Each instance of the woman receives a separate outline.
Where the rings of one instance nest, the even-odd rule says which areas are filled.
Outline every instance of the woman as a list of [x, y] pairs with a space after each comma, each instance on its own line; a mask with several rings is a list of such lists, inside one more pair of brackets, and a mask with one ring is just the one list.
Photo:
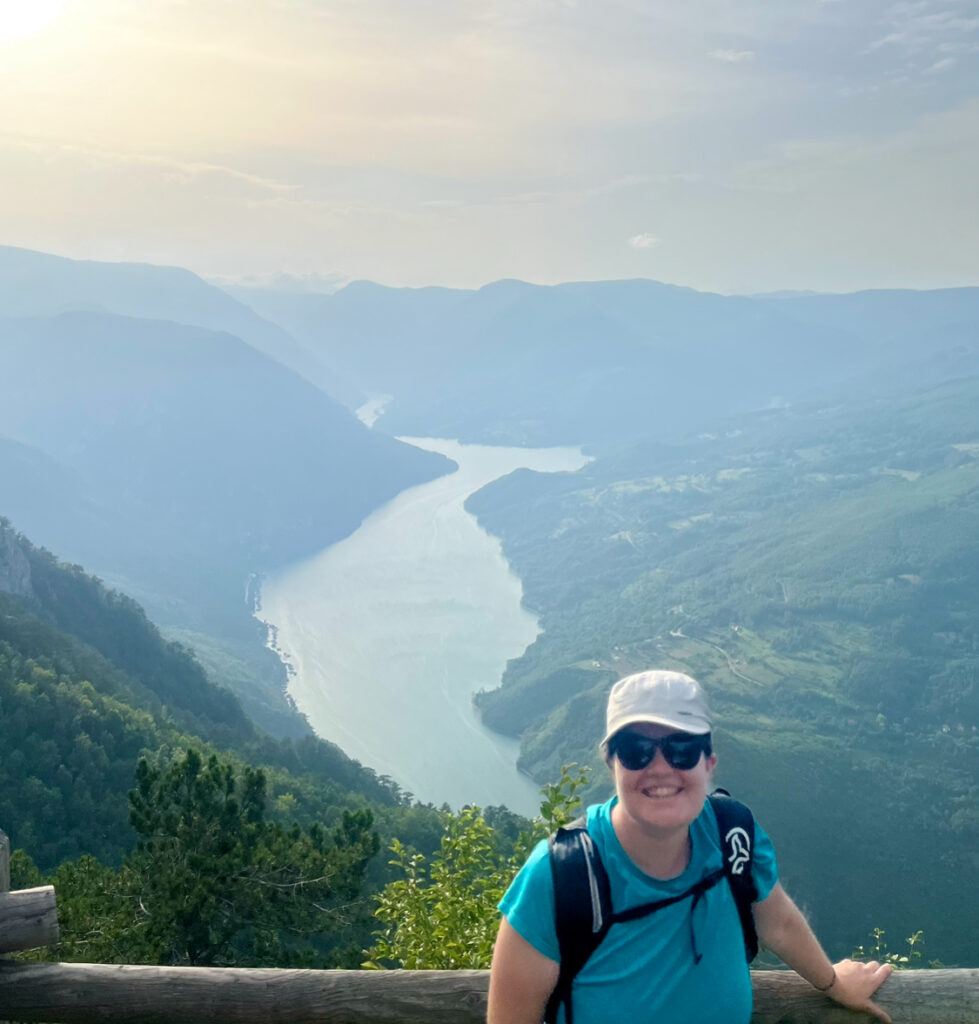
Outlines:
[[[678, 672], [648, 671], [621, 679], [610, 692], [603, 751], [614, 776], [616, 796], [606, 804], [589, 808], [586, 827], [611, 880], [611, 904], [616, 912], [681, 895], [723, 865], [717, 823], [708, 798], [716, 759], [710, 744], [711, 717], [702, 689], [693, 678]], [[602, 1024], [623, 1019], [633, 1024], [748, 1024], [752, 1009], [751, 986], [741, 923], [729, 884], [712, 885], [699, 899], [681, 898], [645, 918], [614, 924], [575, 979], [571, 994], [574, 1024]], [[493, 958], [489, 996], [488, 1024], [539, 1024], [559, 973], [559, 955], [554, 923], [554, 889], [546, 841], [536, 848], [501, 901], [502, 920]], [[774, 851], [767, 835], [756, 825], [751, 869], [757, 893], [752, 913], [760, 942], [816, 988], [847, 1007], [864, 1010], [887, 1022], [890, 1018], [870, 998], [892, 971], [891, 965], [845, 960], [833, 965], [778, 880]], [[567, 1020], [563, 1007], [557, 1019]]]

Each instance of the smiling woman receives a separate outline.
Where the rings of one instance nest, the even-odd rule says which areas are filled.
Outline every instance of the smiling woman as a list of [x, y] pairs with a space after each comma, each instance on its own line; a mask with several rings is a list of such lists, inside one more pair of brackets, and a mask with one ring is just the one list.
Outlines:
[[0, 45], [21, 38], [35, 34], [45, 29], [56, 20], [63, 10], [66, 0], [0, 0]]

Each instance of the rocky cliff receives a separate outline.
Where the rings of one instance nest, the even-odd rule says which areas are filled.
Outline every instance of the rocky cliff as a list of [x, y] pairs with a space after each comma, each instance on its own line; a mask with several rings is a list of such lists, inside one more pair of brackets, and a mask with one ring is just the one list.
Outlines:
[[0, 518], [0, 593], [10, 594], [17, 597], [32, 597], [30, 566], [27, 557], [18, 542], [16, 533]]

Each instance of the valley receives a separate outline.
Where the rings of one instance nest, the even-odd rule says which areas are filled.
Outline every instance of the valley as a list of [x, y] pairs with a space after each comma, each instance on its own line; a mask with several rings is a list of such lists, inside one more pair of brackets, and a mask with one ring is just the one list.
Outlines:
[[[196, 651], [196, 670], [218, 688], [203, 706], [154, 675], [161, 722], [178, 697], [177, 728], [278, 766], [276, 801], [305, 817], [346, 800], [336, 787], [360, 787], [392, 833], [390, 814], [475, 802], [531, 813], [537, 791], [571, 762], [592, 766], [590, 797], [607, 796], [608, 779], [595, 749], [607, 687], [624, 673], [657, 664], [689, 671], [709, 688], [718, 717], [719, 781], [748, 802], [777, 841], [784, 877], [831, 946], [842, 951], [873, 926], [925, 928], [952, 962], [969, 962], [975, 914], [960, 915], [960, 881], [976, 872], [979, 729], [975, 546], [979, 435], [979, 289], [750, 298], [709, 295], [644, 281], [540, 287], [505, 281], [474, 291], [388, 289], [360, 282], [323, 297], [240, 290], [235, 301], [188, 275], [53, 261], [6, 250], [8, 314], [0, 341], [0, 512], [23, 537], [83, 566], [143, 605], [165, 635]], [[26, 609], [85, 643], [95, 636], [77, 606], [67, 618], [10, 570], [4, 586]], [[8, 634], [10, 685], [23, 678], [22, 663], [33, 627]], [[427, 850], [436, 841], [427, 819], [408, 828]], [[53, 794], [58, 765], [38, 770]], [[40, 661], [40, 700], [54, 668]], [[144, 728], [139, 742], [168, 743]], [[101, 850], [124, 849], [123, 834]]]

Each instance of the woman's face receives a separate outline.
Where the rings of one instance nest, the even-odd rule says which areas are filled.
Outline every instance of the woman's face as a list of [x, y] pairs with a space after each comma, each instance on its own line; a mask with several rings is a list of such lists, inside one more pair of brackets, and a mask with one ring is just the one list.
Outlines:
[[[717, 758], [713, 755], [702, 755], [692, 768], [684, 770], [671, 767], [661, 749], [657, 749], [653, 760], [644, 768], [633, 771], [624, 767], [618, 757], [613, 757], [611, 762], [621, 811], [633, 825], [651, 834], [669, 832], [681, 827], [686, 828], [695, 820], [702, 810], [709, 791], [712, 772]], [[682, 734], [668, 727], [646, 723], [637, 723], [627, 727], [628, 731], [655, 738]]]

